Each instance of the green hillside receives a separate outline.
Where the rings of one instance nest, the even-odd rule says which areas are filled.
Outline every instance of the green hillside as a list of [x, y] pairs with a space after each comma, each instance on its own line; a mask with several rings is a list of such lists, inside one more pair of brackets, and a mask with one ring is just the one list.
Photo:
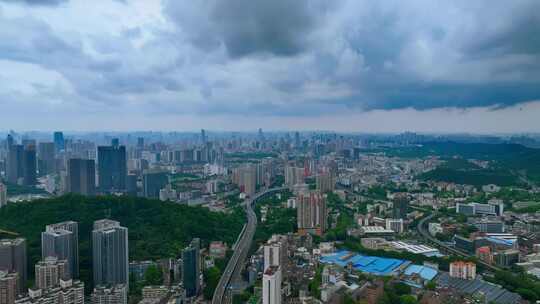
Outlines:
[[495, 184], [501, 186], [510, 186], [519, 184], [518, 178], [507, 171], [482, 169], [478, 170], [458, 170], [441, 167], [423, 174], [418, 177], [419, 179], [426, 180], [449, 182], [460, 184], [465, 184], [477, 186], [477, 187], [488, 184]]
[[475, 168], [469, 164], [466, 168], [458, 168], [455, 161], [440, 170], [433, 171], [426, 175], [421, 177], [422, 178], [461, 183], [467, 183], [475, 185], [494, 183], [500, 185], [511, 185], [522, 184], [521, 177], [525, 177], [533, 183], [540, 184], [540, 149], [530, 148], [516, 144], [459, 143], [455, 142], [432, 142], [420, 145], [395, 148], [385, 148], [374, 152], [383, 152], [387, 155], [407, 158], [411, 158], [433, 156], [437, 156], [448, 159], [456, 157], [463, 159], [469, 159], [486, 160], [490, 162], [490, 167], [486, 169]]
[[[90, 288], [91, 284], [91, 245], [90, 238], [93, 222], [99, 219], [108, 218], [116, 220], [129, 229], [129, 250], [130, 260], [154, 259], [179, 256], [180, 251], [193, 237], [200, 237], [205, 245], [214, 240], [221, 240], [233, 245], [243, 225], [244, 219], [242, 211], [237, 211], [231, 214], [215, 213], [201, 207], [193, 207], [155, 200], [131, 197], [115, 197], [111, 196], [89, 198], [76, 195], [67, 195], [61, 197], [30, 202], [13, 204], [0, 209], [0, 229], [19, 233], [28, 240], [29, 271], [32, 272], [33, 266], [40, 258], [41, 251], [40, 234], [48, 224], [69, 220], [79, 221], [79, 241], [81, 278]], [[33, 278], [33, 273], [28, 274]]]

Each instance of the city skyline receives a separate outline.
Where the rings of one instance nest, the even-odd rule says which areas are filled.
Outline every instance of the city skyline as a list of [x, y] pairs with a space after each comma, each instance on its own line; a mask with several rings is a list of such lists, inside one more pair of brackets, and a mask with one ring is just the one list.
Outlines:
[[[0, 304], [82, 304], [85, 299], [94, 304], [159, 303], [269, 303], [301, 302], [346, 303], [338, 300], [350, 298], [347, 303], [389, 304], [408, 303], [436, 304], [452, 296], [460, 304], [480, 296], [469, 288], [482, 290], [481, 296], [497, 304], [532, 303], [540, 299], [540, 268], [537, 263], [540, 256], [540, 136], [434, 136], [411, 133], [384, 136], [351, 134], [291, 132], [214, 133], [203, 129], [192, 133], [66, 134], [62, 131], [20, 134], [9, 132], [0, 142], [0, 292], [4, 295]], [[517, 284], [528, 288], [513, 288]]]
[[489, 1], [363, 0], [0, 0], [0, 304], [323, 304], [425, 304], [458, 303], [523, 304], [540, 302], [540, 0]]
[[[340, 131], [395, 132], [405, 129], [420, 132], [540, 132], [540, 103], [539, 48], [534, 36], [540, 28], [540, 19], [534, 14], [540, 7], [537, 1], [517, 1], [510, 3], [479, 2], [472, 4], [462, 1], [435, 4], [427, 1], [373, 3], [368, 1], [345, 0], [330, 4], [325, 1], [271, 1], [258, 6], [244, 0], [236, 0], [225, 5], [226, 1], [216, 0], [199, 3], [168, 1], [104, 1], [89, 8], [86, 1], [55, 0], [51, 1], [0, 1], [0, 74], [0, 104], [7, 115], [3, 117], [0, 129], [37, 130], [192, 130], [202, 128], [217, 130], [285, 129], [298, 130], [328, 129]], [[273, 22], [278, 15], [282, 22]]]

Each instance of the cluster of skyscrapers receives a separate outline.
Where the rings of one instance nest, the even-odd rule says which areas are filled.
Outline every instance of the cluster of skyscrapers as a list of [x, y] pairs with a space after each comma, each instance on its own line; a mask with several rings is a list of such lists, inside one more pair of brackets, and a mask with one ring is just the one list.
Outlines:
[[56, 154], [64, 149], [64, 140], [61, 132], [55, 132], [54, 137], [54, 142], [40, 142], [38, 145], [35, 140], [29, 139], [23, 139], [19, 145], [11, 134], [7, 136], [5, 150], [7, 151], [6, 162], [6, 179], [8, 183], [29, 186], [37, 184], [37, 176], [50, 174], [55, 172], [57, 168], [57, 163]]
[[136, 145], [121, 145], [119, 138], [105, 137], [111, 144], [96, 146], [95, 142], [84, 140], [65, 139], [62, 132], [54, 132], [53, 141], [39, 141], [25, 137], [20, 138], [14, 133], [10, 133], [5, 140], [5, 145], [0, 146], [0, 172], [5, 171], [4, 182], [9, 187], [16, 185], [25, 186], [39, 186], [53, 194], [74, 193], [85, 195], [110, 194], [121, 194], [139, 195], [150, 198], [159, 198], [159, 191], [167, 186], [171, 165], [179, 167], [223, 161], [223, 147], [216, 147], [208, 138], [204, 130], [201, 130], [200, 140], [187, 144], [168, 146], [160, 143], [146, 144], [144, 138], [137, 138]]
[[[59, 223], [47, 225], [41, 235], [41, 260], [35, 264], [35, 285], [27, 290], [27, 244], [25, 239], [21, 238], [0, 240], [0, 304], [84, 304], [84, 283], [79, 280], [79, 230], [78, 223], [73, 221], [68, 221]], [[91, 233], [93, 283], [95, 288], [89, 298], [91, 304], [127, 304], [130, 268], [129, 259], [128, 229], [121, 226], [119, 222], [108, 219], [94, 221]], [[165, 285], [170, 285], [174, 282], [181, 280], [184, 297], [197, 297], [201, 291], [201, 274], [202, 262], [200, 257], [201, 241], [195, 237], [188, 246], [180, 252], [181, 258], [164, 269], [163, 277]], [[178, 268], [179, 275], [175, 276]]]
[[101, 146], [97, 148], [98, 160], [98, 182], [99, 188], [96, 189], [96, 167], [95, 160], [90, 158], [70, 157], [63, 162], [58, 156], [65, 153], [65, 142], [62, 132], [54, 132], [54, 142], [39, 142], [36, 149], [36, 140], [22, 140], [22, 144], [17, 144], [13, 136], [9, 135], [6, 141], [7, 145], [6, 172], [6, 179], [8, 183], [17, 185], [32, 186], [37, 184], [37, 177], [60, 172], [65, 168], [65, 192], [71, 192], [86, 195], [94, 195], [98, 190], [105, 193], [126, 191], [127, 180], [126, 151], [124, 146], [119, 146], [117, 140], [113, 140], [115, 144], [108, 146]]
[[[0, 241], [0, 304], [84, 304], [84, 283], [78, 280], [79, 276], [79, 232], [78, 223], [73, 221], [67, 221], [46, 226], [41, 235], [41, 260], [35, 264], [35, 283], [33, 287], [27, 290], [27, 248], [26, 240], [22, 238], [10, 239], [4, 239]], [[103, 289], [124, 290], [124, 296], [120, 302], [92, 302], [92, 303], [127, 304], [128, 276], [128, 233], [127, 228], [120, 226], [120, 222], [104, 219], [95, 222], [92, 232], [92, 264], [94, 285], [98, 294], [103, 293]]]

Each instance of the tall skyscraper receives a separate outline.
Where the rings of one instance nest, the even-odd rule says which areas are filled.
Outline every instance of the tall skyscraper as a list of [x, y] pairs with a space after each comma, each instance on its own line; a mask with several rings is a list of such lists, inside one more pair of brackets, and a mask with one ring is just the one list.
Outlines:
[[68, 280], [70, 276], [68, 271], [69, 266], [66, 260], [59, 260], [54, 257], [48, 257], [35, 264], [35, 276], [36, 288], [46, 290], [60, 285], [60, 280]]
[[258, 140], [260, 144], [260, 149], [264, 149], [266, 146], [266, 141], [262, 128], [259, 128], [258, 131]]
[[[201, 240], [200, 238], [193, 238], [190, 243], [190, 247], [195, 248], [196, 250], [197, 262], [198, 260], [197, 267], [197, 276], [198, 278], [201, 273], [201, 269], [205, 268], [204, 267], [204, 262], [201, 258], [201, 254], [200, 252], [202, 247]], [[199, 288], [200, 290], [200, 286], [199, 284]]]
[[256, 172], [256, 168], [254, 165], [250, 164], [248, 165], [247, 165], [241, 169], [241, 178], [240, 176], [241, 181], [240, 183], [244, 193], [250, 196], [252, 196], [256, 191], [257, 179]]
[[8, 134], [6, 140], [6, 150], [10, 151], [9, 150], [9, 148], [16, 143], [15, 142], [15, 141], [12, 135], [10, 134]]
[[26, 286], [27, 274], [27, 263], [26, 244], [26, 240], [21, 238], [17, 238], [15, 239], [4, 239], [0, 240], [0, 271], [10, 272], [17, 272], [19, 277], [17, 286], [18, 288], [18, 293], [22, 293]]
[[14, 184], [18, 184], [20, 179], [22, 179], [24, 175], [23, 159], [24, 151], [24, 146], [22, 145], [11, 144], [9, 147], [7, 162], [7, 182]]
[[5, 271], [0, 271], [0, 304], [14, 304], [17, 294], [17, 289], [18, 273], [9, 273]]
[[94, 221], [94, 228], [92, 232], [93, 268], [94, 286], [113, 284], [128, 284], [129, 261], [128, 256], [128, 229], [121, 226], [119, 222], [106, 219]]
[[326, 201], [323, 195], [317, 191], [308, 191], [300, 194], [297, 200], [297, 218], [298, 230], [300, 234], [311, 233], [311, 234], [322, 235], [326, 229], [327, 216], [326, 205]]
[[142, 137], [138, 137], [137, 140], [137, 148], [139, 149], [143, 149], [144, 147], [144, 138]]
[[267, 269], [272, 266], [280, 266], [281, 262], [282, 255], [281, 254], [281, 247], [279, 243], [274, 243], [272, 244], [268, 244], [264, 246], [264, 267], [263, 271]]
[[204, 145], [206, 145], [207, 141], [206, 133], [204, 129], [201, 129], [201, 143]]
[[24, 148], [23, 153], [23, 184], [29, 186], [37, 184], [37, 162], [35, 146], [29, 145]]
[[144, 197], [151, 198], [159, 198], [160, 190], [164, 188], [168, 183], [168, 177], [166, 171], [160, 171], [146, 170], [143, 174], [143, 193]]
[[333, 191], [335, 188], [335, 181], [333, 176], [330, 172], [327, 172], [319, 174], [316, 177], [316, 183], [317, 191], [318, 189], [321, 193], [325, 193], [329, 191]]
[[54, 132], [53, 138], [54, 136], [54, 143], [56, 151], [57, 152], [63, 151], [65, 148], [65, 143], [63, 133], [59, 131], [55, 132]]
[[125, 146], [100, 146], [98, 149], [98, 177], [100, 191], [111, 192], [117, 191], [121, 192], [126, 190], [127, 172], [126, 151]]
[[200, 277], [199, 266], [199, 250], [193, 246], [189, 246], [182, 251], [182, 259], [183, 263], [182, 268], [182, 276], [184, 288], [186, 289], [186, 296], [191, 297], [196, 296], [199, 292], [200, 288], [199, 275]]
[[263, 281], [262, 304], [281, 304], [281, 269], [277, 266], [271, 266], [264, 271], [263, 277]]
[[239, 167], [238, 167], [233, 170], [233, 182], [238, 185], [238, 186], [242, 192], [248, 195], [253, 195], [256, 191], [257, 182], [257, 178], [258, 166], [253, 164], [245, 164]]
[[40, 142], [38, 146], [38, 171], [41, 176], [54, 173], [56, 169], [55, 146], [53, 142]]
[[46, 226], [46, 231], [41, 233], [42, 247], [42, 259], [46, 259], [48, 257], [54, 257], [61, 260], [67, 260], [69, 266], [68, 273], [71, 278], [78, 278], [79, 274], [79, 260], [78, 237], [78, 223], [73, 221], [68, 221]]
[[7, 206], [8, 201], [7, 200], [7, 186], [0, 182], [0, 208]]
[[69, 159], [68, 164], [67, 188], [67, 192], [76, 193], [84, 195], [95, 195], [95, 164], [94, 160], [82, 159]]
[[393, 218], [396, 219], [406, 219], [407, 217], [407, 212], [409, 203], [409, 199], [405, 193], [397, 193], [394, 198], [393, 201]]
[[291, 166], [287, 165], [285, 168], [285, 184], [290, 188], [297, 184], [303, 184], [304, 182], [304, 168]]

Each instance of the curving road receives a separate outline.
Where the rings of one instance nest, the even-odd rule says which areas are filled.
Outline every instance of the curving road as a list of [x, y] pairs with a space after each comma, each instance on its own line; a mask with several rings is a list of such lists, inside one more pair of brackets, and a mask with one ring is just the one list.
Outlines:
[[[418, 232], [427, 242], [432, 244], [444, 250], [449, 253], [464, 257], [475, 257], [467, 253], [461, 251], [455, 248], [448, 246], [442, 242], [431, 236], [425, 228], [427, 222], [433, 218], [436, 215], [433, 213], [424, 218], [420, 220], [416, 228]], [[502, 269], [495, 266], [484, 262], [480, 260], [477, 260], [477, 263], [480, 264], [486, 268], [494, 271], [498, 271]]]
[[253, 196], [254, 197], [246, 200], [245, 199], [244, 206], [247, 218], [247, 223], [241, 233], [234, 247], [234, 252], [228, 263], [222, 276], [221, 277], [213, 295], [212, 304], [227, 303], [232, 303], [231, 292], [227, 292], [230, 288], [233, 282], [237, 281], [240, 278], [243, 262], [247, 257], [255, 232], [257, 224], [257, 217], [252, 207], [258, 200], [270, 194], [282, 191], [286, 188], [278, 188], [268, 189]]
[[[421, 219], [417, 225], [416, 228], [420, 236], [424, 238], [426, 242], [431, 244], [452, 254], [463, 257], [474, 257], [474, 256], [447, 245], [435, 238], [431, 236], [425, 228], [427, 222], [432, 219], [436, 215], [433, 213]], [[498, 271], [503, 270], [498, 267], [484, 262], [480, 260], [477, 260], [477, 263], [492, 271]], [[427, 209], [418, 206], [408, 205], [413, 209], [423, 211], [427, 211]], [[337, 187], [347, 192], [354, 193], [342, 186], [337, 185]], [[385, 203], [391, 203], [390, 201], [382, 200], [376, 200]]]

